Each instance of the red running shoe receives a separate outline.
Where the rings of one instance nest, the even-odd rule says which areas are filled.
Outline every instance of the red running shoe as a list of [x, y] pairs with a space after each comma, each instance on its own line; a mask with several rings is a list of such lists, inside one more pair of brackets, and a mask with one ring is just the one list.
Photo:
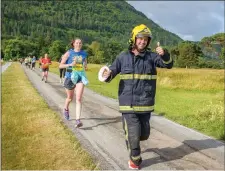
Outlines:
[[139, 168], [140, 167], [136, 165], [130, 160], [129, 159], [128, 164], [129, 168], [134, 170], [138, 170]]

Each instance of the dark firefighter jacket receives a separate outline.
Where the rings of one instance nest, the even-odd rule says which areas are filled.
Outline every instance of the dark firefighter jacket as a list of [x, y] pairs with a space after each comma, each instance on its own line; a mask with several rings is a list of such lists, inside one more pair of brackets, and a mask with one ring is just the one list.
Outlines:
[[116, 75], [120, 73], [120, 80], [118, 93], [119, 101], [119, 111], [122, 113], [145, 113], [153, 111], [155, 102], [156, 84], [157, 74], [156, 67], [165, 68], [171, 69], [173, 65], [173, 61], [169, 54], [166, 50], [163, 57], [157, 54], [148, 50], [136, 56], [129, 50], [124, 52], [123, 52], [118, 56], [110, 67], [111, 72], [111, 76], [105, 82], [110, 82]]

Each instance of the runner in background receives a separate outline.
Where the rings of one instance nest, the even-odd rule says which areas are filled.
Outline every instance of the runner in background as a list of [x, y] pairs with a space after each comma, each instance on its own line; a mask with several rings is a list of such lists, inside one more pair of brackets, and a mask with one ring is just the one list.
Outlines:
[[42, 58], [41, 62], [42, 66], [41, 64], [42, 72], [42, 81], [46, 80], [45, 81], [45, 84], [47, 82], [49, 67], [49, 66], [51, 63], [51, 59], [49, 58], [47, 52], [44, 56], [44, 58]]
[[20, 58], [19, 61], [22, 66], [22, 64], [24, 59], [22, 58]]
[[[64, 85], [64, 80], [66, 69], [64, 68], [59, 68], [60, 78], [60, 83], [63, 83]], [[61, 57], [58, 62], [59, 62], [59, 65], [61, 63], [63, 55], [62, 57], [61, 55]]]
[[31, 61], [32, 67], [31, 69], [34, 70], [35, 68], [36, 61], [36, 57], [34, 55]]
[[31, 70], [31, 60], [32, 60], [30, 56], [28, 58], [28, 66]]
[[30, 67], [28, 65], [28, 57], [26, 57], [24, 61], [26, 68]]

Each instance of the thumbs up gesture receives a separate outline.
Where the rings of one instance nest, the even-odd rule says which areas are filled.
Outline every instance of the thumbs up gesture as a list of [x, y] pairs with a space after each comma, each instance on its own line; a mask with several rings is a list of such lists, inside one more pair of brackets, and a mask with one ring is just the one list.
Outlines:
[[164, 55], [164, 51], [160, 45], [160, 42], [157, 42], [157, 46], [156, 51], [160, 56], [163, 56]]

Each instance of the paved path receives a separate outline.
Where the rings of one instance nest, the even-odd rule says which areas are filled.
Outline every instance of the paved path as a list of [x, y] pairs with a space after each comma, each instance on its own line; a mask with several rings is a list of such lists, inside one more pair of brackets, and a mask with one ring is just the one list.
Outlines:
[[2, 66], [1, 67], [1, 73], [2, 73], [10, 66], [12, 62], [8, 62], [6, 63]]
[[[82, 119], [84, 126], [80, 129], [74, 128], [75, 120], [75, 102], [71, 102], [70, 109], [72, 115], [70, 120], [68, 121], [63, 118], [62, 110], [66, 96], [64, 88], [59, 82], [59, 78], [56, 74], [49, 73], [49, 83], [42, 82], [39, 69], [32, 71], [23, 67], [25, 72], [32, 83], [48, 103], [51, 108], [58, 112], [61, 117], [63, 122], [71, 129], [82, 145], [91, 154], [102, 169], [107, 170], [127, 170], [128, 153], [125, 146], [124, 135], [122, 128], [121, 115], [118, 111], [118, 101], [97, 94], [86, 88], [84, 93], [82, 113]], [[143, 161], [142, 166], [142, 170], [224, 170], [224, 143], [215, 140], [209, 137], [168, 120], [161, 116], [153, 115], [151, 121], [151, 132], [150, 139], [141, 143]]]

